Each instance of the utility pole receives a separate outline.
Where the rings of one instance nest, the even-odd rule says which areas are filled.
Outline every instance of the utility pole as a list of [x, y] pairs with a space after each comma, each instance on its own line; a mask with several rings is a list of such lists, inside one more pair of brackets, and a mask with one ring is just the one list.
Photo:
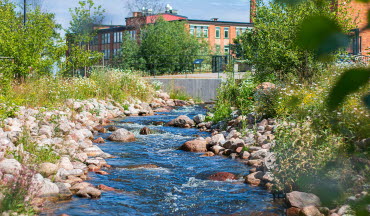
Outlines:
[[24, 0], [24, 12], [23, 16], [24, 14], [23, 19], [23, 23], [25, 27], [26, 24], [26, 6], [27, 8], [26, 4], [26, 0]]

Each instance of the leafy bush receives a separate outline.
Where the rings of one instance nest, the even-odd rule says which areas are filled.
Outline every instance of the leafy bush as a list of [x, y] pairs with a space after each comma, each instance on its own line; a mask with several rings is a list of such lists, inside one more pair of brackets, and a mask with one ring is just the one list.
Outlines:
[[339, 150], [343, 145], [343, 138], [332, 134], [329, 129], [325, 130], [318, 134], [313, 128], [312, 121], [308, 120], [303, 122], [298, 122], [297, 125], [280, 125], [276, 133], [276, 146], [272, 149], [276, 155], [276, 162], [279, 167], [272, 171], [275, 177], [275, 185], [278, 190], [282, 190], [288, 192], [293, 190], [312, 189], [313, 183], [305, 180], [312, 177], [318, 177], [319, 170], [325, 167], [328, 162], [335, 158]]
[[248, 77], [241, 80], [235, 80], [230, 72], [226, 81], [222, 83], [221, 87], [218, 89], [218, 93], [216, 102], [214, 110], [214, 121], [219, 121], [229, 119], [232, 109], [231, 107], [241, 110], [243, 114], [247, 114], [254, 111], [254, 106], [255, 98], [254, 91], [255, 93], [256, 84]]

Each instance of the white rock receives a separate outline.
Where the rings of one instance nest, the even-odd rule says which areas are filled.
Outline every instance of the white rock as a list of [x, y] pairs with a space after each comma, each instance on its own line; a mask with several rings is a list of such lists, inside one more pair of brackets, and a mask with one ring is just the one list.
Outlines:
[[73, 165], [68, 157], [62, 157], [59, 162], [58, 165], [59, 170], [60, 168], [64, 168], [66, 170], [71, 170], [73, 169]]
[[14, 175], [19, 173], [22, 168], [22, 166], [17, 160], [13, 159], [5, 159], [0, 162], [0, 171], [6, 174], [10, 174]]

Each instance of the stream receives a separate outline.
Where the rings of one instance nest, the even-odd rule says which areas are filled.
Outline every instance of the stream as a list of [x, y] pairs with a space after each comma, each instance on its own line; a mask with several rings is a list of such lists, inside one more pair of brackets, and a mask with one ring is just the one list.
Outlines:
[[[110, 175], [98, 175], [92, 172], [89, 173], [89, 182], [95, 185], [103, 184], [120, 190], [123, 192], [103, 192], [101, 199], [86, 199], [74, 197], [71, 201], [60, 203], [53, 210], [52, 215], [59, 215], [63, 213], [73, 216], [100, 215], [231, 215], [283, 215], [283, 208], [281, 203], [273, 201], [272, 195], [262, 188], [246, 185], [242, 177], [248, 174], [248, 167], [240, 162], [219, 156], [209, 157], [200, 157], [200, 153], [185, 152], [177, 149], [185, 142], [199, 136], [206, 137], [211, 135], [206, 132], [201, 132], [194, 128], [190, 129], [160, 126], [155, 126], [152, 122], [167, 122], [181, 115], [186, 115], [192, 118], [198, 114], [205, 114], [206, 110], [199, 106], [193, 106], [180, 108], [167, 113], [156, 113], [160, 115], [142, 117], [138, 116], [116, 119], [115, 126], [125, 128], [133, 132], [137, 138], [136, 142], [126, 143], [107, 142], [103, 144], [96, 144], [106, 152], [116, 157], [106, 160], [113, 167], [109, 169], [103, 168]], [[209, 176], [218, 172], [230, 172], [238, 175], [241, 179], [223, 182], [207, 180]], [[122, 168], [122, 166], [135, 165], [154, 164], [160, 168], [132, 169]], [[152, 130], [154, 134], [146, 135], [139, 135], [139, 130], [145, 126]], [[110, 134], [98, 134], [106, 139]]]

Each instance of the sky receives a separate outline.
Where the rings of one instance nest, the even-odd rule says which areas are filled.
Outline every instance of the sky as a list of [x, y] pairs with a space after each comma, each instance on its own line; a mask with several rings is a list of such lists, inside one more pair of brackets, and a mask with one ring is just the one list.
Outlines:
[[[172, 5], [173, 9], [178, 10], [180, 15], [186, 16], [190, 19], [203, 19], [208, 20], [212, 18], [218, 18], [222, 21], [230, 21], [249, 22], [249, 0], [163, 0], [163, 3]], [[68, 28], [70, 19], [69, 9], [78, 6], [78, 0], [28, 0], [28, 2], [35, 2], [41, 4], [42, 10], [52, 13], [55, 13], [56, 17], [57, 23], [62, 24], [63, 28]], [[128, 0], [93, 0], [97, 5], [101, 5], [106, 10], [105, 17], [103, 24], [124, 25], [125, 23], [125, 19], [130, 14], [126, 6]], [[16, 0], [16, 2], [23, 4], [23, 0]]]

